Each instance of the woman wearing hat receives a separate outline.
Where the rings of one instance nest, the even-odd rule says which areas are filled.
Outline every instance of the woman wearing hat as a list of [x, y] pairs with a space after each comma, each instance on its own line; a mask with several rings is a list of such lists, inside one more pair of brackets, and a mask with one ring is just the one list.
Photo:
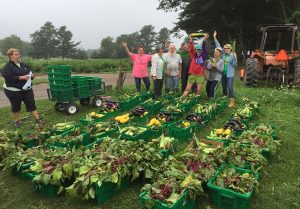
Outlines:
[[207, 63], [207, 67], [206, 68], [208, 72], [207, 83], [206, 87], [207, 95], [209, 98], [213, 98], [215, 95], [216, 89], [219, 81], [221, 80], [224, 68], [224, 62], [221, 56], [222, 54], [222, 48], [215, 48], [214, 53], [214, 57], [209, 59]]
[[205, 67], [204, 63], [207, 57], [207, 53], [204, 41], [208, 39], [208, 34], [205, 34], [203, 38], [200, 40], [200, 44], [196, 44], [195, 48], [192, 40], [192, 36], [190, 36], [190, 49], [189, 53], [191, 60], [189, 71], [189, 75], [187, 85], [183, 95], [186, 96], [188, 95], [194, 83], [198, 84], [197, 85], [197, 95], [200, 95], [202, 90], [202, 84], [203, 84], [205, 80], [204, 73], [204, 67]]
[[[224, 68], [222, 78], [221, 80], [222, 82], [223, 95], [226, 96], [228, 95], [229, 99], [229, 108], [233, 108], [235, 104], [234, 93], [234, 84], [233, 86], [234, 78], [235, 68], [237, 64], [237, 58], [236, 53], [233, 52], [230, 44], [225, 44], [223, 48], [222, 55], [223, 61], [224, 59]], [[216, 48], [222, 47], [221, 46], [216, 37], [217, 36], [217, 32], [215, 31], [213, 35], [215, 40]], [[227, 92], [228, 89], [228, 94]]]

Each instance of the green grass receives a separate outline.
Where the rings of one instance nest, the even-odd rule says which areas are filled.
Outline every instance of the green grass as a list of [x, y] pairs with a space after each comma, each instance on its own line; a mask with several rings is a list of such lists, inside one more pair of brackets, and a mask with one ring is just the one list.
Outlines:
[[[300, 134], [300, 119], [299, 115], [300, 109], [300, 91], [292, 89], [266, 88], [261, 87], [253, 89], [243, 87], [238, 80], [235, 80], [235, 87], [238, 106], [242, 97], [245, 96], [260, 103], [260, 111], [254, 116], [253, 123], [265, 122], [274, 125], [279, 129], [279, 137], [282, 141], [281, 151], [275, 156], [273, 156], [267, 167], [264, 168], [260, 180], [259, 191], [255, 194], [251, 204], [251, 208], [260, 209], [281, 209], [300, 208], [300, 142], [299, 138]], [[93, 208], [104, 209], [135, 209], [140, 208], [138, 197], [140, 190], [144, 183], [142, 180], [136, 182], [126, 190], [122, 192], [111, 200], [102, 205], [97, 205], [92, 201], [84, 201], [71, 199], [63, 195], [61, 196], [49, 199], [43, 197], [33, 190], [31, 182], [21, 180], [11, 175], [11, 171], [0, 171], [0, 208], [35, 208], [52, 209], [56, 208], [65, 209]], [[46, 112], [43, 116], [48, 125], [63, 121], [77, 121], [87, 113], [97, 109], [90, 107], [80, 107], [80, 112], [73, 116], [67, 116], [63, 113], [51, 112]], [[211, 128], [221, 127], [232, 114], [232, 110], [226, 109], [223, 114], [216, 118], [208, 124], [200, 135], [202, 138], [209, 134]], [[3, 129], [11, 129], [9, 107], [0, 109], [1, 120], [0, 124]], [[202, 196], [197, 200], [197, 208], [214, 208], [206, 197]], [[54, 103], [46, 100], [39, 100], [37, 105], [40, 112], [53, 107]], [[24, 130], [29, 130], [32, 126], [32, 117], [25, 122]], [[27, 116], [22, 106], [22, 117]]]

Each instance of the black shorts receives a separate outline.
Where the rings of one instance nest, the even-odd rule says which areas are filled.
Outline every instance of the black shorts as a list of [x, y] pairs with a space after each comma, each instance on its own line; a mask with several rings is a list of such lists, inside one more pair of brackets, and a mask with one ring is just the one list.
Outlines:
[[32, 89], [24, 91], [12, 91], [5, 89], [4, 88], [4, 92], [5, 94], [8, 98], [11, 104], [11, 112], [13, 112], [15, 113], [20, 111], [21, 109], [21, 105], [22, 101], [23, 101], [26, 107], [27, 112], [31, 112], [36, 110], [36, 108], [33, 91]]

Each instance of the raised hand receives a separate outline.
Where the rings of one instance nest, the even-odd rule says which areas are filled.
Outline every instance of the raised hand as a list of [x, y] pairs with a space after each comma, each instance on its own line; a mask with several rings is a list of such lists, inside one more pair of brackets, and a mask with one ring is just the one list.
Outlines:
[[214, 40], [217, 36], [217, 32], [215, 30], [213, 34]]

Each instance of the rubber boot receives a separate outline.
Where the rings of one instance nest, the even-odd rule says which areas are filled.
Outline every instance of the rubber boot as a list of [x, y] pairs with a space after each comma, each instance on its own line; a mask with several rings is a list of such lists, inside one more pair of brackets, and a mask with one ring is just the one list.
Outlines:
[[233, 98], [229, 98], [229, 106], [227, 107], [232, 108], [235, 106], [235, 99]]

